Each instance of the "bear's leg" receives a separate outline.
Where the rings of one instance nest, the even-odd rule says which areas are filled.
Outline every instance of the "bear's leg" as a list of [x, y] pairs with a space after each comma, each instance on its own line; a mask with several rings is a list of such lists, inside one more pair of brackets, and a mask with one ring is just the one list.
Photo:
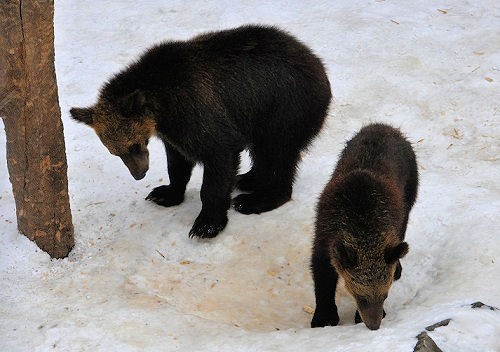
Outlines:
[[189, 161], [180, 153], [166, 143], [165, 146], [167, 156], [168, 170], [170, 185], [164, 185], [154, 188], [146, 198], [146, 200], [150, 200], [160, 205], [168, 207], [180, 204], [184, 199], [184, 195], [186, 186], [189, 181], [194, 164], [193, 162]]
[[212, 238], [216, 236], [219, 232], [223, 230], [227, 223], [227, 211], [230, 205], [230, 194], [233, 188], [239, 161], [239, 154], [225, 155], [214, 153], [217, 157], [204, 162], [203, 184], [201, 190], [202, 209], [195, 221], [192, 228], [189, 233], [190, 237]]
[[311, 324], [311, 328], [329, 326], [335, 326], [339, 323], [339, 318], [335, 301], [335, 295], [338, 278], [338, 274], [331, 264], [328, 256], [323, 254], [318, 254], [316, 248], [313, 252], [312, 261], [312, 270], [315, 289], [316, 307]]
[[398, 260], [396, 268], [394, 275], [394, 280], [396, 281], [400, 279], [401, 278], [402, 270], [402, 266], [400, 262], [400, 260]]
[[236, 187], [240, 190], [246, 192], [251, 192], [255, 190], [256, 186], [255, 177], [255, 173], [253, 169], [253, 167], [251, 170], [244, 174], [240, 175], [237, 176], [237, 180]]
[[253, 193], [247, 194], [241, 194], [234, 198], [234, 208], [241, 213], [246, 214], [259, 213], [272, 210], [282, 205], [291, 199], [292, 189], [295, 172], [299, 157], [298, 152], [288, 151], [281, 153], [274, 151], [263, 151], [254, 151], [253, 161], [254, 165], [251, 171], [253, 175], [252, 183]]

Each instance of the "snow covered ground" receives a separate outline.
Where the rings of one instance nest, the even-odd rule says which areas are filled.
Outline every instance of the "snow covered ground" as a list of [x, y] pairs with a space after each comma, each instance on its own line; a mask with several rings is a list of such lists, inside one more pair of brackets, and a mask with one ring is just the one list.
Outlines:
[[[497, 0], [471, 1], [248, 1], [55, 1], [56, 64], [69, 167], [69, 188], [77, 244], [67, 260], [53, 260], [16, 231], [14, 203], [5, 163], [5, 133], [0, 134], [0, 351], [412, 351], [418, 334], [427, 326], [451, 317], [449, 325], [428, 333], [444, 351], [500, 351], [500, 311], [469, 307], [476, 300], [500, 308], [500, 32], [500, 5]], [[185, 39], [204, 31], [228, 28], [247, 23], [276, 24], [296, 35], [324, 59], [334, 91], [334, 100], [326, 127], [302, 162], [292, 201], [270, 213], [246, 216], [230, 210], [228, 228], [212, 241], [189, 240], [187, 234], [200, 208], [199, 192], [202, 170], [195, 169], [184, 204], [167, 210], [143, 199], [153, 187], [167, 182], [166, 161], [160, 141], [150, 143], [151, 167], [146, 178], [136, 183], [120, 160], [107, 152], [91, 129], [69, 120], [69, 107], [93, 104], [101, 83], [153, 43], [166, 39]], [[345, 140], [370, 121], [386, 122], [400, 127], [414, 143], [420, 165], [421, 185], [407, 232], [410, 252], [403, 261], [403, 278], [394, 285], [386, 304], [387, 316], [378, 332], [353, 323], [355, 306], [344, 290], [339, 293], [340, 326], [310, 330], [310, 316], [302, 307], [314, 307], [313, 283], [308, 269], [316, 199], [330, 175]], [[241, 170], [249, 168], [247, 157]]]

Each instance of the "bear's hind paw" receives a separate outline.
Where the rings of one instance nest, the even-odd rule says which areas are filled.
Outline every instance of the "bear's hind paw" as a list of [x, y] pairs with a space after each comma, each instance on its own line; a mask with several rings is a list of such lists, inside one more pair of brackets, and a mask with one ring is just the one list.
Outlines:
[[287, 202], [292, 198], [288, 194], [280, 196], [272, 195], [274, 196], [267, 196], [260, 194], [254, 192], [249, 194], [241, 194], [237, 196], [233, 199], [233, 205], [235, 210], [243, 214], [258, 214], [269, 211], [273, 210]]

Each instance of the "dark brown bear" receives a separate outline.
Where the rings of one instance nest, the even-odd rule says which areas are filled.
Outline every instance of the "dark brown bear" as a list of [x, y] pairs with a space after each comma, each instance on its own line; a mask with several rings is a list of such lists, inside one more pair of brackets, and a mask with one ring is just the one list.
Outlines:
[[402, 269], [399, 261], [408, 251], [408, 245], [404, 240], [409, 213], [416, 199], [418, 180], [416, 157], [410, 143], [406, 140], [398, 130], [384, 124], [373, 124], [363, 128], [354, 138], [348, 141], [330, 181], [326, 186], [320, 198], [317, 209], [316, 229], [312, 259], [312, 268], [316, 299], [316, 310], [311, 323], [311, 327], [322, 327], [328, 325], [337, 325], [339, 321], [335, 299], [335, 293], [339, 274], [344, 279], [346, 288], [357, 301], [356, 322], [362, 321], [372, 330], [379, 329], [384, 314], [383, 305], [393, 281], [399, 279]]
[[261, 26], [245, 26], [239, 28], [200, 35], [188, 41], [168, 42], [152, 47], [135, 62], [109, 80], [102, 88], [97, 102], [93, 107], [71, 109], [72, 117], [91, 126], [111, 153], [121, 158], [135, 179], [143, 179], [149, 167], [147, 143], [152, 136], [161, 137], [166, 149], [170, 184], [157, 187], [145, 198], [163, 206], [173, 206], [181, 203], [194, 165], [199, 163], [205, 166], [201, 190], [202, 209], [190, 232], [191, 236], [214, 237], [225, 227], [241, 151], [248, 149], [252, 159], [252, 169], [238, 179], [237, 186], [248, 193], [237, 196], [234, 200], [234, 208], [243, 214], [259, 213], [272, 210], [291, 199], [292, 187], [301, 153], [322, 128], [331, 97], [330, 86], [323, 64], [307, 47], [292, 36], [276, 28]]

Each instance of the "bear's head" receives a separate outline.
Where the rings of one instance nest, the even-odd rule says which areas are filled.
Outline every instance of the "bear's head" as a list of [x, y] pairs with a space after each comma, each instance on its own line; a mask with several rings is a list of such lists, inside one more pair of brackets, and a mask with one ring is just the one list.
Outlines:
[[341, 243], [336, 244], [332, 250], [332, 264], [345, 282], [345, 286], [348, 292], [355, 298], [360, 316], [367, 327], [372, 330], [377, 330], [380, 326], [384, 313], [383, 306], [393, 282], [400, 274], [400, 269], [398, 272], [399, 259], [403, 257], [408, 251], [408, 245], [405, 241], [398, 244], [390, 245], [380, 248], [372, 247], [368, 249], [362, 245], [347, 246]]
[[93, 128], [101, 141], [109, 151], [112, 154], [120, 157], [129, 170], [133, 177], [137, 180], [144, 178], [149, 167], [149, 156], [147, 145], [150, 138], [155, 134], [156, 126], [154, 119], [148, 116], [144, 93], [138, 90], [118, 99], [110, 99], [101, 96], [95, 105], [87, 108], [71, 108], [70, 113], [73, 119], [86, 124]]
[[409, 249], [408, 244], [401, 239], [400, 234], [404, 219], [404, 207], [400, 190], [392, 181], [378, 176], [369, 171], [356, 169], [332, 184], [330, 192], [322, 200], [322, 205], [326, 208], [327, 230], [331, 224], [334, 236], [330, 237], [329, 247], [331, 263], [345, 282], [345, 287], [356, 300], [359, 313], [363, 321], [368, 328], [374, 330], [379, 329], [383, 316], [383, 304], [395, 279], [399, 279], [401, 268], [399, 260], [405, 256]]

